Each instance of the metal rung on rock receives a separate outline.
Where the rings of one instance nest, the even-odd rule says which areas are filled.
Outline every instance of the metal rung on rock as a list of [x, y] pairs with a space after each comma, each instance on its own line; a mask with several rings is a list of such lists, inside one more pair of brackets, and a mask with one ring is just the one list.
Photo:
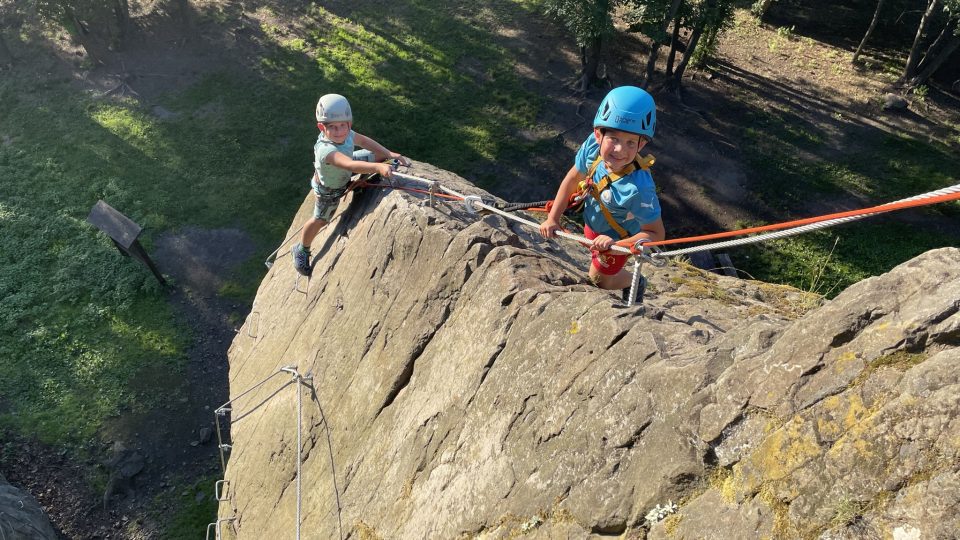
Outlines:
[[[215, 496], [217, 501], [222, 501], [229, 500], [229, 497], [226, 496], [227, 487], [229, 486], [229, 480], [218, 480], [215, 484]], [[224, 491], [220, 492], [221, 486], [224, 486]]]
[[218, 518], [216, 522], [208, 524], [206, 532], [206, 540], [211, 540], [210, 533], [211, 529], [214, 529], [215, 533], [214, 540], [222, 540], [222, 532], [221, 527], [223, 523], [228, 522], [232, 523], [237, 518], [233, 517], [226, 518]]

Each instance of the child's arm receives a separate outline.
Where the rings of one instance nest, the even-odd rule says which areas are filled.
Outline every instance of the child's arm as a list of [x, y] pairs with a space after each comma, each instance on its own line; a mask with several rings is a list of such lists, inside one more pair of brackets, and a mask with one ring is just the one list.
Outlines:
[[355, 144], [374, 153], [375, 161], [385, 161], [389, 159], [395, 159], [399, 160], [400, 164], [406, 166], [410, 166], [410, 161], [404, 156], [398, 153], [392, 152], [371, 138], [358, 133], [354, 132], [354, 138]]
[[379, 174], [385, 178], [390, 178], [393, 171], [392, 167], [389, 163], [358, 161], [353, 159], [338, 151], [333, 151], [324, 159], [327, 163], [354, 173], [369, 174]]
[[546, 220], [540, 225], [540, 233], [545, 238], [552, 238], [560, 228], [559, 221], [564, 212], [567, 208], [569, 199], [574, 192], [581, 181], [585, 178], [585, 174], [581, 172], [574, 165], [565, 176], [561, 183], [551, 209]]
[[639, 240], [659, 241], [665, 239], [665, 229], [661, 217], [655, 220], [643, 225], [640, 232], [634, 235], [620, 241], [616, 241], [608, 235], [600, 235], [596, 237], [590, 247], [592, 250], [601, 251], [601, 252], [609, 250], [615, 244], [619, 244], [625, 247], [632, 246]]

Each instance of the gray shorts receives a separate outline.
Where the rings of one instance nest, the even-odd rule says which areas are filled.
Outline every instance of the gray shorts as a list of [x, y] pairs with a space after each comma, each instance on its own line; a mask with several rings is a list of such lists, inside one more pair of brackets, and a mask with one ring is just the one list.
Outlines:
[[[328, 222], [333, 218], [339, 204], [340, 200], [347, 191], [347, 187], [336, 189], [332, 189], [319, 184], [315, 175], [311, 182], [316, 201], [315, 200], [314, 218]], [[368, 150], [363, 149], [353, 152], [353, 159], [357, 161], [363, 161], [372, 162], [374, 158], [373, 153]]]

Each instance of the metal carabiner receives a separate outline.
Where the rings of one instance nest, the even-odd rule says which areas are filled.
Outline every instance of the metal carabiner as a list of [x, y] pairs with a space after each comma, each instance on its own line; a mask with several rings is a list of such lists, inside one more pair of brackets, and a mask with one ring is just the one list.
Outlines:
[[634, 245], [632, 250], [634, 254], [642, 258], [647, 262], [656, 267], [663, 267], [667, 264], [667, 260], [663, 257], [658, 255], [663, 252], [656, 246], [645, 246], [651, 240], [647, 239], [639, 239]]
[[481, 197], [477, 195], [468, 195], [464, 197], [463, 202], [467, 211], [471, 214], [477, 214], [479, 211], [477, 205], [482, 204], [483, 202]]

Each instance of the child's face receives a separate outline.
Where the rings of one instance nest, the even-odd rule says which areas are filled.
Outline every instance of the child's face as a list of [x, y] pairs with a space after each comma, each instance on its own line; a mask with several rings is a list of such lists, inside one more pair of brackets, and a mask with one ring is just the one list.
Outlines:
[[607, 169], [611, 171], [618, 171], [634, 160], [640, 150], [645, 146], [647, 139], [637, 134], [607, 128], [602, 134], [599, 128], [593, 131], [600, 146], [599, 154], [606, 163]]
[[349, 134], [352, 125], [348, 122], [328, 122], [319, 124], [319, 128], [325, 133], [327, 138], [336, 144], [340, 144], [344, 142]]

